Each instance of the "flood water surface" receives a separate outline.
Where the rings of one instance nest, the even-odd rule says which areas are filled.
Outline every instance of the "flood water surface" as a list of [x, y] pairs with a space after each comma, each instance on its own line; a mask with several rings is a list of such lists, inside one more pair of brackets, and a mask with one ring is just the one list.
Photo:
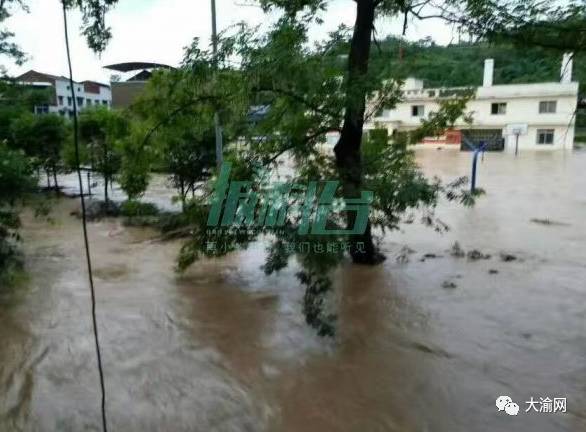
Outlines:
[[[335, 275], [338, 321], [337, 337], [322, 339], [305, 323], [301, 305], [303, 293], [292, 268], [268, 278], [260, 271], [265, 249], [261, 244], [223, 259], [197, 262], [186, 274], [178, 276], [173, 270], [180, 243], [160, 243], [151, 230], [124, 227], [115, 219], [89, 225], [98, 302], [97, 306], [106, 382], [108, 418], [110, 431], [501, 431], [586, 431], [586, 153], [526, 153], [517, 158], [503, 154], [488, 154], [479, 166], [479, 185], [487, 192], [472, 209], [442, 202], [436, 214], [452, 228], [443, 236], [417, 224], [405, 225], [403, 231], [389, 234], [382, 245], [388, 259], [375, 269], [344, 264]], [[78, 204], [73, 200], [61, 200], [48, 222], [25, 214], [23, 233], [30, 281], [16, 291], [4, 291], [0, 297], [0, 431], [100, 431], [100, 396], [90, 317], [90, 301], [79, 221], [68, 214]], [[425, 172], [448, 180], [470, 172], [470, 154], [429, 150], [417, 154]], [[567, 413], [525, 412], [530, 398], [567, 398]], [[521, 407], [516, 417], [496, 410], [495, 398], [506, 394]], [[466, 253], [474, 249], [491, 258], [474, 260], [453, 256], [449, 250], [457, 240]]]

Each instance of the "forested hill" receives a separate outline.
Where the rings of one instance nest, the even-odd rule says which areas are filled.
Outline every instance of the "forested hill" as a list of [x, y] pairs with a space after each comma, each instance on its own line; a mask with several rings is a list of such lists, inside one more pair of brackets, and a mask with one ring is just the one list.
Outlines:
[[[458, 44], [446, 46], [439, 46], [428, 40], [403, 43], [403, 62], [399, 61], [400, 43], [398, 39], [386, 39], [373, 48], [373, 56], [376, 62], [384, 62], [386, 67], [401, 71], [403, 76], [412, 76], [424, 80], [426, 87], [447, 86], [478, 86], [482, 84], [484, 60], [492, 57], [495, 61], [495, 71], [494, 84], [549, 82], [559, 81], [562, 56], [539, 48], [519, 48], [503, 45], [489, 45], [484, 43], [472, 44]], [[582, 94], [586, 93], [586, 56], [581, 55], [575, 57], [573, 79], [580, 82]]]

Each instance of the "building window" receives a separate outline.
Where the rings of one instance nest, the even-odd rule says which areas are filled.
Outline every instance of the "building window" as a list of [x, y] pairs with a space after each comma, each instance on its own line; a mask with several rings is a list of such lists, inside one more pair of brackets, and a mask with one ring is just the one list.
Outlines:
[[540, 114], [551, 113], [556, 113], [557, 107], [557, 101], [540, 101], [539, 104], [539, 112]]
[[414, 105], [410, 108], [412, 108], [412, 117], [423, 117], [425, 109], [424, 110], [424, 105]]
[[84, 98], [80, 97], [77, 97], [77, 105], [80, 107], [82, 107], [84, 103]]
[[542, 145], [553, 145], [554, 141], [554, 130], [552, 129], [538, 129], [537, 132], [537, 144]]
[[491, 106], [491, 114], [494, 115], [501, 115], [506, 114], [507, 103], [492, 103]]
[[91, 106], [92, 104], [92, 100], [90, 99], [86, 99], [86, 102], [87, 106]]
[[64, 98], [62, 97], [64, 96], [58, 96], [58, 105], [61, 106], [63, 105]]
[[45, 105], [41, 105], [35, 106], [34, 111], [37, 114], [46, 114], [49, 112], [49, 108], [48, 105], [44, 104]]
[[108, 106], [108, 101], [107, 100], [103, 100], [102, 103], [104, 106]]
[[72, 105], [72, 99], [71, 97], [67, 97], [67, 102], [69, 107], [73, 106]]

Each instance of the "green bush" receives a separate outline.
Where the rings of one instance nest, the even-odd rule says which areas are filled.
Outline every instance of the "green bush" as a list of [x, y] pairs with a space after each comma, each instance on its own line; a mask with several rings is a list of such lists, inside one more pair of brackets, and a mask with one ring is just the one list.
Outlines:
[[22, 258], [18, 245], [20, 238], [18, 232], [20, 221], [15, 207], [18, 199], [35, 187], [36, 183], [29, 162], [22, 151], [9, 150], [5, 142], [0, 142], [0, 279], [4, 283], [13, 271], [22, 266]]
[[159, 215], [159, 210], [157, 206], [151, 203], [143, 203], [139, 201], [129, 200], [122, 203], [120, 210], [121, 215], [127, 217], [153, 216]]

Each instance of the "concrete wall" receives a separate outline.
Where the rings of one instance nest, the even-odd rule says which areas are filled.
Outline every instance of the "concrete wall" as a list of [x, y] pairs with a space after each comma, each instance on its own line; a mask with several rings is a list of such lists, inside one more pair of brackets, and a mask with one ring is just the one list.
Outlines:
[[146, 85], [147, 81], [128, 81], [126, 82], [112, 82], [112, 106], [115, 108], [121, 108], [121, 109], [130, 107], [134, 102], [142, 93]]
[[[529, 133], [519, 136], [519, 148], [536, 150], [569, 149], [573, 148], [574, 130], [574, 113], [577, 107], [578, 83], [539, 83], [529, 84], [501, 85], [477, 88], [475, 99], [468, 103], [466, 112], [471, 113], [474, 121], [471, 126], [460, 120], [456, 124], [456, 128], [502, 129], [505, 138], [507, 126], [514, 124], [527, 124]], [[421, 123], [421, 118], [412, 116], [412, 105], [424, 105], [424, 117], [439, 109], [438, 97], [442, 89], [421, 89], [405, 91], [405, 100], [391, 110], [384, 110], [381, 116], [375, 117], [366, 127], [387, 127], [390, 133], [394, 130], [410, 130], [418, 127]], [[537, 145], [537, 129], [554, 129], [554, 145]], [[557, 101], [556, 113], [539, 113], [539, 104], [543, 101]], [[493, 103], [506, 103], [506, 114], [492, 114], [491, 107]], [[507, 149], [510, 140], [506, 137]]]
[[[90, 93], [86, 92], [83, 83], [74, 83], [75, 98], [80, 98], [84, 101], [80, 106], [78, 103], [78, 112], [97, 105], [110, 107], [112, 98], [110, 89], [107, 87], [99, 86], [99, 93]], [[73, 112], [73, 102], [71, 98], [70, 82], [65, 79], [57, 79], [55, 82], [56, 104], [49, 107], [49, 111], [55, 113], [60, 113], [62, 112], [70, 116]], [[88, 104], [88, 100], [92, 101]], [[103, 104], [105, 100], [107, 104]]]

